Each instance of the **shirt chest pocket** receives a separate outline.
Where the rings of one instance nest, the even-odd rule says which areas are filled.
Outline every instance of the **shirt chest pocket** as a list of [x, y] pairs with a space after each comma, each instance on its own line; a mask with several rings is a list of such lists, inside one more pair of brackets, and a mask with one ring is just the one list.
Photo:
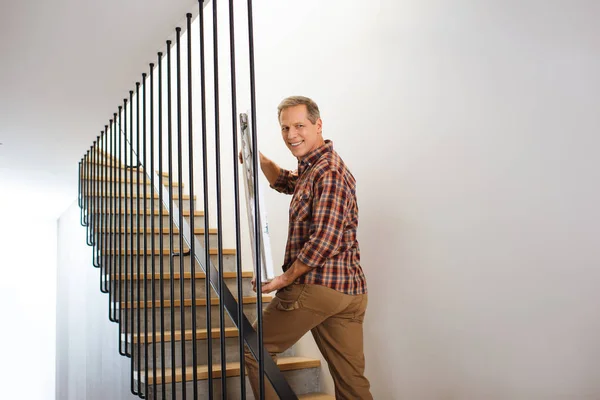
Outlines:
[[293, 196], [292, 202], [290, 206], [290, 220], [294, 222], [299, 222], [306, 221], [310, 220], [312, 208], [312, 197], [310, 191], [300, 191]]

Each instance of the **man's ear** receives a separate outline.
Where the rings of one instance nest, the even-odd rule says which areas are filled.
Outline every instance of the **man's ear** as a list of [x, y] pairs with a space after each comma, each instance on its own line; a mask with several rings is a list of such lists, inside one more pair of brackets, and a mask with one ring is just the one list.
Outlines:
[[317, 128], [317, 132], [318, 134], [322, 134], [322, 120], [320, 117], [316, 122]]

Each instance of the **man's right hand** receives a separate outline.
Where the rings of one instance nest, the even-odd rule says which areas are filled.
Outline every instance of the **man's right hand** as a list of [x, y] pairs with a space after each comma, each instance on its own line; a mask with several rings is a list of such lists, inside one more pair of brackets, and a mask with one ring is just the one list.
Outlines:
[[[269, 160], [261, 153], [263, 152], [259, 152], [259, 154], [260, 160], [259, 160], [261, 165]], [[242, 165], [244, 161], [242, 151], [240, 151], [239, 154], [239, 160]]]

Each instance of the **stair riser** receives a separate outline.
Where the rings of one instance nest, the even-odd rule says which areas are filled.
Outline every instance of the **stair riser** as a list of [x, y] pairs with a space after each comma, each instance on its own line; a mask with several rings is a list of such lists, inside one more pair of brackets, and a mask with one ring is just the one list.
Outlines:
[[[156, 342], [156, 367], [159, 374], [162, 367], [162, 346], [164, 343], [165, 361], [165, 368], [171, 368], [173, 364], [172, 356], [172, 345], [170, 341], [165, 342]], [[225, 339], [226, 355], [226, 362], [232, 362], [239, 361], [239, 337], [230, 337]], [[142, 342], [140, 345], [134, 344], [131, 351], [133, 355], [135, 370], [145, 369], [145, 357], [146, 351], [145, 346]], [[196, 340], [197, 346], [197, 365], [204, 365], [208, 364], [208, 340]], [[221, 362], [220, 341], [220, 337], [212, 337], [213, 356], [212, 361], [214, 366]], [[186, 366], [191, 372], [193, 348], [193, 342], [189, 340], [185, 342]], [[182, 367], [181, 351], [182, 347], [181, 341], [175, 341], [175, 367]], [[153, 343], [148, 343], [148, 371], [153, 372], [153, 366], [155, 361], [153, 355]], [[292, 347], [280, 355], [284, 357], [290, 357], [295, 355]], [[138, 368], [138, 353], [139, 353], [141, 368]]]
[[[143, 334], [145, 327], [144, 323], [145, 317], [145, 311], [147, 311], [148, 317], [148, 332], [157, 331], [161, 329], [160, 308], [156, 307], [154, 312], [155, 316], [155, 325], [152, 324], [152, 308], [140, 309], [140, 330]], [[172, 325], [176, 331], [181, 329], [181, 307], [174, 307], [175, 325], [171, 324], [171, 311], [169, 307], [165, 307], [164, 313], [165, 329], [170, 330]], [[137, 327], [138, 309], [129, 309], [128, 312], [128, 318], [125, 318], [125, 310], [122, 310], [121, 325], [121, 331], [125, 334], [125, 323], [131, 319], [133, 313], [133, 333], [137, 334]], [[198, 330], [206, 328], [206, 306], [197, 306], [196, 311], [196, 321]], [[244, 313], [252, 323], [256, 318], [256, 304], [244, 304]], [[212, 328], [219, 328], [219, 306], [215, 305], [211, 307], [212, 313], [211, 318], [212, 324]], [[191, 329], [191, 307], [185, 307], [185, 329]], [[225, 327], [234, 327], [233, 323], [225, 310]], [[127, 323], [127, 333], [131, 333], [131, 323]], [[266, 302], [262, 304], [266, 307]]]
[[[284, 371], [283, 374], [293, 390], [297, 395], [318, 392], [319, 386], [319, 368], [306, 369], [290, 371]], [[234, 377], [227, 377], [227, 400], [233, 400], [241, 399], [240, 386], [240, 376]], [[208, 399], [208, 380], [202, 380], [197, 383], [198, 399]], [[153, 386], [149, 385], [148, 399], [162, 399], [162, 385], [158, 384], [155, 391]], [[216, 400], [222, 398], [221, 385], [221, 379], [213, 379], [213, 395]], [[194, 382], [186, 382], [186, 397], [192, 398], [193, 388]], [[246, 377], [246, 399], [250, 400], [254, 400], [248, 379]], [[176, 398], [183, 398], [182, 389], [182, 383], [175, 383]], [[166, 398], [171, 398], [173, 389], [171, 383], [166, 383], [165, 388]], [[145, 389], [142, 383], [142, 392]], [[137, 389], [137, 380], [135, 383]]]
[[[169, 278], [165, 280], [162, 284], [156, 280], [154, 285], [155, 293], [154, 300], [160, 300], [160, 290], [162, 285], [164, 300], [174, 299], [179, 300], [181, 291], [181, 280], [177, 279], [173, 280], [174, 289], [173, 296], [171, 296], [171, 286]], [[123, 291], [119, 292], [118, 283], [115, 287], [113, 293], [119, 293], [124, 301], [125, 292], [127, 292], [127, 301], [131, 300], [135, 301], [138, 299], [137, 290], [138, 282], [129, 280], [126, 287], [123, 281]], [[146, 294], [144, 294], [144, 282], [142, 279], [139, 284], [140, 288], [140, 298], [142, 301], [146, 298], [152, 300], [152, 283], [149, 278], [146, 284]], [[196, 279], [195, 287], [196, 299], [205, 298], [206, 291], [205, 279]], [[242, 284], [243, 296], [249, 296], [254, 295], [251, 283], [251, 278], [242, 278]], [[232, 293], [237, 295], [237, 280], [233, 278], [225, 279], [226, 285]], [[184, 279], [184, 298], [191, 299], [191, 279]], [[213, 297], [217, 297], [213, 290], [211, 290]], [[131, 286], [133, 282], [133, 291]]]
[[[103, 235], [102, 241], [107, 244], [109, 248], [118, 248], [119, 244], [119, 237], [121, 240], [121, 248], [125, 249], [125, 240], [127, 237], [127, 249], [144, 249], [151, 250], [154, 243], [154, 250], [160, 249], [162, 235], [162, 249], [170, 249], [170, 235], [166, 234], [161, 235], [157, 234], [142, 234], [132, 233], [128, 234], [116, 233], [112, 234], [108, 233]], [[210, 248], [217, 248], [218, 244], [218, 239], [216, 234], [209, 234], [209, 244]], [[173, 248], [177, 249], [180, 248], [180, 237], [179, 233], [173, 233]], [[202, 245], [204, 245], [204, 234], [196, 234], [195, 236]], [[183, 243], [183, 248], [187, 250], [189, 248], [184, 238]], [[141, 230], [144, 230], [142, 223], [141, 225]], [[149, 225], [147, 230], [150, 230]], [[143, 242], [145, 238], [146, 243]]]

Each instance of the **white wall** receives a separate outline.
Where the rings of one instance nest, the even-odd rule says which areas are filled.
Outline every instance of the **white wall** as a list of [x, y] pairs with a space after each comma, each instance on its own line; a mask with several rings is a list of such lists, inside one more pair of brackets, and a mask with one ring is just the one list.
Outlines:
[[100, 271], [92, 266], [92, 248], [86, 245], [85, 228], [79, 224], [79, 208], [75, 201], [60, 218], [58, 224], [58, 268], [57, 329], [56, 353], [57, 357], [56, 380], [56, 397], [61, 400], [98, 399], [131, 399], [135, 397], [130, 394], [130, 366], [129, 359], [119, 355], [118, 348], [119, 338], [118, 325], [108, 320], [108, 295], [100, 293], [99, 282]]
[[[600, 4], [590, 1], [417, 2], [307, 1], [256, 3], [258, 116], [263, 151], [288, 168], [296, 165], [279, 138], [275, 107], [281, 98], [295, 93], [313, 97], [322, 109], [325, 136], [331, 139], [357, 178], [361, 221], [359, 236], [370, 292], [370, 303], [365, 329], [367, 372], [376, 399], [594, 399], [600, 397], [598, 349], [600, 318], [598, 228], [600, 224], [597, 151], [599, 147], [600, 29], [596, 21]], [[288, 198], [271, 192], [266, 199], [274, 222], [271, 226], [276, 259], [281, 260], [285, 241]]]
[[54, 400], [55, 342], [56, 311], [55, 307], [56, 285], [56, 220], [45, 217], [31, 218], [21, 213], [26, 210], [4, 209], [0, 212], [0, 266], [2, 270], [2, 279], [0, 279], [0, 301], [2, 305], [3, 328], [0, 334], [0, 352], [2, 359], [0, 366], [0, 382], [2, 389], [3, 398], [21, 398], [35, 400]]
[[[55, 398], [55, 383], [56, 357], [55, 353], [56, 325], [57, 217], [72, 199], [74, 193], [68, 193], [55, 176], [45, 171], [22, 171], [0, 167], [0, 267], [2, 271], [0, 282], [0, 298], [3, 322], [0, 332], [0, 352], [2, 359], [0, 366], [0, 382], [3, 398], [19, 398], [35, 400], [49, 400]], [[33, 380], [32, 370], [36, 372]]]

